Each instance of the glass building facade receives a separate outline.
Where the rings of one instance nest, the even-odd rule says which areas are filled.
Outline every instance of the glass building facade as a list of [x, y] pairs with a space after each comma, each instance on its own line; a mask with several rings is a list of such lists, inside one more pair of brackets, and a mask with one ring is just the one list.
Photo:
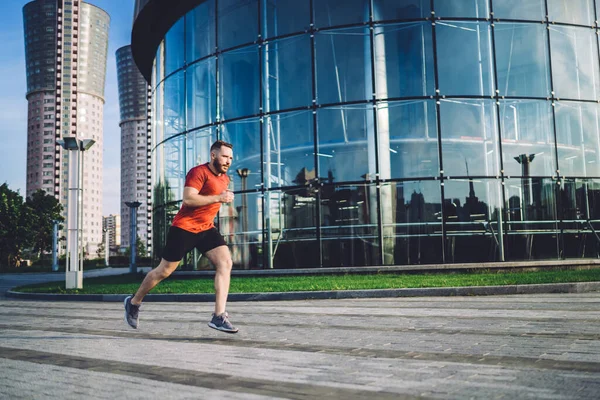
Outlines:
[[[234, 163], [230, 174], [236, 202], [222, 207], [218, 223], [231, 248], [236, 268], [288, 268], [542, 260], [598, 257], [600, 217], [600, 70], [597, 16], [600, 10], [594, 0], [209, 0], [196, 2], [170, 24], [156, 49], [151, 71], [153, 131], [153, 206], [155, 255], [159, 257], [171, 220], [180, 207], [186, 171], [209, 158], [209, 145], [218, 138], [234, 144]], [[149, 0], [135, 5], [140, 14], [149, 6], [168, 8], [167, 2]], [[151, 66], [138, 63], [142, 72]]]

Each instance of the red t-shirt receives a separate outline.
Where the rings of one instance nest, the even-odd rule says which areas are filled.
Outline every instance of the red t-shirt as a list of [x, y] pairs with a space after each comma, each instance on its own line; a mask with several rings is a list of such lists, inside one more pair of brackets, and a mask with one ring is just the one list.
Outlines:
[[[202, 232], [214, 227], [214, 219], [221, 206], [221, 202], [198, 207], [189, 207], [183, 204], [173, 221], [171, 225], [193, 233]], [[195, 188], [199, 190], [199, 194], [205, 196], [218, 195], [225, 191], [229, 185], [229, 178], [226, 174], [216, 175], [211, 171], [207, 163], [195, 167], [190, 170], [186, 177], [185, 186]]]

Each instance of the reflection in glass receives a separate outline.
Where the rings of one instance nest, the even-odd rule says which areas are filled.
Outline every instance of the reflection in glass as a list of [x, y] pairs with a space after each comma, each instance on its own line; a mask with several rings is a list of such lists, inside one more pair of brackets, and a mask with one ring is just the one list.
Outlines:
[[435, 90], [432, 37], [430, 22], [415, 22], [380, 26], [375, 27], [374, 48], [376, 79], [376, 91], [378, 99], [432, 95]]
[[[382, 178], [434, 177], [439, 175], [439, 164], [437, 132], [437, 120], [434, 100], [414, 100], [385, 103], [380, 103], [377, 108], [377, 122], [380, 168], [380, 174]], [[389, 163], [386, 169], [386, 157]]]
[[554, 176], [556, 172], [556, 162], [555, 158], [553, 125], [551, 103], [547, 101], [527, 100], [506, 100], [500, 102], [500, 114], [502, 138], [503, 164], [505, 175], [512, 176], [521, 176], [526, 173], [530, 176]]
[[587, 176], [591, 177], [600, 175], [600, 160], [598, 156], [600, 152], [599, 127], [599, 109], [597, 104], [591, 103], [564, 102], [556, 102], [556, 126], [560, 176]]
[[336, 103], [368, 99], [372, 98], [371, 77], [370, 44], [369, 29], [365, 28], [355, 28], [332, 31], [321, 31], [315, 35], [317, 98], [319, 104]]
[[373, 9], [374, 21], [409, 19], [424, 18], [430, 16], [431, 12], [431, 0], [373, 0]]
[[438, 181], [416, 181], [412, 182], [386, 183], [381, 185], [383, 192], [390, 191], [390, 196], [381, 202], [382, 210], [389, 210], [382, 215], [383, 233], [384, 265], [429, 264], [441, 263], [443, 259], [440, 186]]
[[312, 267], [320, 264], [318, 243], [316, 239], [317, 194], [313, 188], [301, 188], [270, 192], [266, 192], [264, 200], [270, 203], [265, 205], [269, 218], [266, 223], [270, 227], [265, 234], [271, 250], [267, 249], [267, 254], [271, 256], [274, 268], [289, 268]]
[[[245, 184], [247, 189], [254, 189], [261, 184], [261, 176], [260, 143], [260, 124], [258, 118], [252, 118], [228, 123], [221, 125], [221, 130], [220, 139], [225, 140], [233, 145], [233, 157], [232, 168], [228, 173], [233, 184], [233, 190], [237, 191], [241, 190], [242, 184]], [[242, 179], [236, 172], [239, 168], [248, 170], [246, 178]]]
[[436, 26], [436, 33], [440, 92], [444, 95], [490, 95], [494, 92], [493, 84], [492, 53], [489, 23], [457, 22], [447, 22], [437, 21]]
[[509, 19], [541, 21], [545, 19], [545, 0], [494, 0], [493, 5], [494, 17], [502, 20]]
[[231, 48], [240, 45], [255, 42], [258, 38], [259, 31], [258, 26], [258, 8], [259, 10], [258, 0], [218, 0], [218, 46], [220, 50]]
[[243, 116], [250, 116], [258, 114], [259, 110], [259, 80], [258, 49], [254, 46], [248, 47], [222, 54], [219, 59], [220, 87], [220, 102], [221, 118], [226, 120]]
[[556, 209], [556, 181], [551, 179], [531, 178], [524, 177], [520, 179], [510, 179], [505, 182], [506, 213], [507, 217], [506, 232], [506, 260], [556, 259], [558, 255], [558, 227]]
[[592, 0], [548, 0], [548, 12], [550, 21], [591, 26], [594, 24], [594, 5]]
[[170, 139], [170, 140], [164, 143], [164, 149], [165, 191], [166, 201], [180, 200], [183, 196], [183, 189], [187, 172], [188, 172], [186, 164], [186, 135], [182, 135]]
[[303, 35], [269, 42], [265, 44], [263, 52], [264, 62], [264, 107], [266, 112], [292, 108], [310, 104], [312, 99], [312, 91], [310, 45], [310, 39], [308, 35]]
[[559, 26], [551, 26], [550, 31], [552, 58], [553, 81], [556, 97], [563, 98], [597, 100], [600, 91], [597, 36], [591, 29]]
[[441, 17], [454, 17], [489, 18], [488, 0], [434, 0], [434, 8], [436, 16]]
[[213, 53], [215, 49], [215, 0], [208, 0], [201, 3], [185, 16], [186, 32], [185, 42], [186, 52], [186, 62], [189, 64], [201, 58]]
[[440, 102], [440, 118], [442, 142], [442, 155], [444, 163], [444, 173], [448, 176], [497, 176], [499, 172], [499, 156], [497, 126], [496, 109], [492, 100], [446, 100]]
[[265, 119], [264, 129], [263, 150], [264, 158], [263, 162], [264, 168], [264, 180], [266, 188], [299, 185], [303, 185], [315, 178], [315, 163], [312, 113], [308, 111], [298, 111], [287, 113], [271, 115]]
[[445, 193], [444, 208], [445, 227], [448, 244], [448, 262], [472, 262], [495, 261], [501, 260], [500, 251], [500, 243], [503, 231], [501, 210], [502, 202], [500, 184], [499, 180], [457, 179], [452, 179], [444, 182]]
[[298, 32], [304, 32], [309, 28], [310, 22], [310, 12], [309, 8], [310, 4], [309, 0], [279, 0], [275, 1], [264, 1], [263, 4], [266, 4], [266, 19], [263, 23], [262, 27], [263, 37], [270, 38]]
[[219, 225], [219, 231], [223, 236], [231, 252], [234, 268], [241, 269], [255, 269], [263, 267], [263, 236], [262, 229], [263, 197], [261, 193], [236, 193], [233, 203], [222, 205], [218, 215]]
[[365, 22], [369, 21], [369, 0], [346, 0], [342, 1], [336, 0], [321, 0], [313, 2], [315, 27], [318, 28], [351, 24]]
[[185, 61], [184, 42], [184, 18], [180, 18], [166, 34], [164, 43], [165, 61], [165, 76], [167, 76], [177, 69], [182, 68]]
[[185, 100], [184, 96], [185, 90], [185, 81], [184, 77], [185, 71], [180, 71], [170, 76], [164, 81], [164, 109], [163, 111], [165, 138], [172, 136], [185, 131]]
[[189, 66], [186, 73], [187, 85], [187, 129], [191, 129], [214, 122], [216, 117], [216, 84], [215, 63], [214, 59], [208, 59]]
[[547, 33], [546, 26], [541, 24], [505, 23], [495, 23], [495, 42], [497, 62], [497, 74], [499, 94], [505, 96], [545, 97], [550, 96], [550, 81], [549, 58], [547, 46]]
[[187, 133], [187, 139], [186, 144], [187, 148], [186, 159], [186, 170], [188, 171], [195, 166], [210, 162], [210, 147], [216, 139], [215, 127], [210, 127], [203, 129], [194, 131]]
[[320, 179], [329, 182], [357, 181], [375, 178], [376, 168], [372, 108], [361, 105], [343, 106], [319, 109], [317, 113], [318, 125], [318, 163]]
[[561, 194], [561, 232], [561, 256], [568, 258], [581, 258], [590, 257], [597, 258], [600, 254], [600, 242], [594, 232], [598, 227], [597, 221], [592, 221], [592, 215], [591, 211], [594, 207], [594, 193], [598, 193], [598, 184], [590, 180], [566, 179], [562, 181]]
[[359, 266], [379, 264], [379, 244], [377, 230], [377, 190], [376, 185], [343, 185], [339, 186], [325, 185], [321, 190], [322, 255], [323, 261], [323, 266]]

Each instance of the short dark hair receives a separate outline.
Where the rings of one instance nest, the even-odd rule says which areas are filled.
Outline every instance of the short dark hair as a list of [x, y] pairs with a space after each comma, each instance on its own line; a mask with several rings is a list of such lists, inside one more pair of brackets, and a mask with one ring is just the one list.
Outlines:
[[221, 150], [219, 149], [223, 146], [233, 149], [233, 145], [227, 142], [220, 140], [218, 140], [212, 144], [210, 150], [211, 152], [215, 150]]

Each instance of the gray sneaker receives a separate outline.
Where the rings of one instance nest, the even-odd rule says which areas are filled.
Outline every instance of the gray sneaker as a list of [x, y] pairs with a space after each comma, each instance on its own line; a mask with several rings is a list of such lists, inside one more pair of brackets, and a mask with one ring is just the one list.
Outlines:
[[131, 300], [134, 296], [127, 296], [124, 301], [125, 315], [124, 319], [132, 328], [137, 329], [138, 327], [138, 318], [139, 310], [140, 306], [132, 304]]
[[212, 320], [208, 324], [208, 326], [214, 329], [225, 332], [230, 333], [237, 333], [238, 329], [233, 326], [229, 320], [229, 317], [226, 311], [223, 314], [219, 315], [212, 314]]

